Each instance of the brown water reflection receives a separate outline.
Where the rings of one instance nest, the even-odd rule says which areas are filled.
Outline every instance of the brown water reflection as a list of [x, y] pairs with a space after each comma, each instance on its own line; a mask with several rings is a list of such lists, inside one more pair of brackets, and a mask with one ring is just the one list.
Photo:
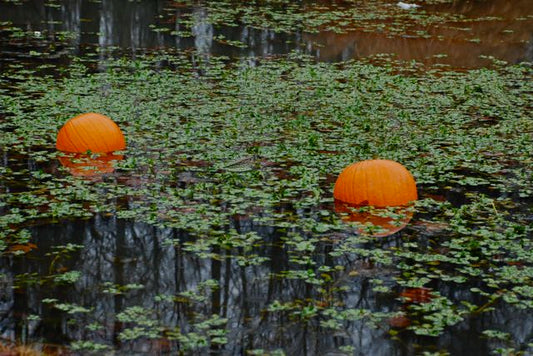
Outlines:
[[418, 30], [427, 33], [427, 38], [412, 35], [394, 36], [384, 33], [357, 31], [344, 34], [337, 34], [330, 32], [303, 35], [304, 40], [318, 59], [324, 61], [339, 61], [357, 58], [363, 58], [383, 53], [395, 54], [396, 58], [405, 61], [414, 60], [429, 64], [443, 64], [455, 67], [480, 67], [490, 65], [492, 60], [482, 57], [487, 55], [511, 63], [533, 60], [533, 2], [529, 0], [491, 0], [487, 1], [455, 1], [450, 4], [423, 6], [418, 11], [426, 11], [431, 14], [450, 13], [464, 16], [464, 22], [448, 22], [435, 26], [415, 26]]
[[[428, 64], [443, 64], [459, 68], [480, 67], [490, 65], [491, 61], [480, 56], [490, 56], [512, 63], [533, 60], [533, 2], [529, 0], [454, 1], [450, 4], [424, 5], [415, 11], [438, 17], [451, 13], [462, 20], [458, 21], [447, 20], [437, 21], [435, 25], [421, 25], [406, 23], [409, 28], [405, 34], [387, 32], [387, 21], [383, 22], [386, 30], [368, 32], [364, 30], [339, 34], [329, 31], [313, 34], [304, 32], [282, 33], [267, 29], [260, 29], [243, 26], [232, 27], [214, 26], [208, 22], [209, 11], [199, 3], [191, 7], [173, 6], [174, 2], [160, 0], [147, 2], [133, 2], [125, 0], [104, 0], [100, 2], [84, 2], [80, 0], [63, 0], [60, 7], [49, 7], [44, 0], [37, 0], [18, 6], [4, 2], [0, 3], [0, 21], [9, 21], [25, 30], [32, 31], [46, 31], [40, 42], [35, 39], [24, 44], [15, 41], [1, 42], [3, 60], [28, 55], [27, 46], [31, 45], [39, 52], [44, 52], [51, 56], [78, 55], [96, 46], [100, 57], [105, 57], [108, 49], [115, 47], [133, 53], [157, 49], [194, 49], [202, 55], [228, 55], [234, 57], [261, 57], [287, 53], [294, 50], [309, 54], [322, 61], [335, 61], [364, 58], [384, 53], [393, 54], [400, 60], [414, 60]], [[43, 40], [55, 42], [59, 31], [67, 31], [75, 35], [66, 48], [62, 45], [44, 46]], [[183, 30], [183, 18], [193, 20], [190, 37], [180, 37], [170, 32]], [[243, 42], [243, 48], [228, 45], [228, 40]], [[154, 31], [158, 28], [166, 28], [166, 31]], [[391, 3], [384, 6], [395, 6]], [[391, 16], [390, 23], [395, 21]]]

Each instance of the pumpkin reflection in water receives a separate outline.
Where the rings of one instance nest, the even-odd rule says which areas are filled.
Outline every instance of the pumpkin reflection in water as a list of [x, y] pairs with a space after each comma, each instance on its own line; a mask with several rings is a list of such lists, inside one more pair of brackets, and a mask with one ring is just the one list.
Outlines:
[[376, 208], [369, 206], [362, 207], [344, 203], [337, 200], [335, 202], [335, 211], [340, 214], [343, 221], [357, 223], [358, 233], [368, 236], [383, 237], [391, 235], [405, 228], [413, 216], [413, 212], [414, 208], [410, 206], [406, 206], [383, 208]]
[[73, 155], [58, 157], [59, 161], [73, 176], [84, 177], [97, 177], [107, 173], [111, 173], [114, 172], [114, 163], [123, 159], [123, 155], [107, 154], [94, 154], [90, 155], [86, 154], [73, 154]]

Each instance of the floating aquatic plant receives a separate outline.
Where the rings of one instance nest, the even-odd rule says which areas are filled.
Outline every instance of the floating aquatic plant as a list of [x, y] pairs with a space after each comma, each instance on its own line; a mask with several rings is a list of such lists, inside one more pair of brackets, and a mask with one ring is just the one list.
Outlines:
[[[170, 351], [233, 347], [240, 331], [229, 326], [249, 319], [269, 320], [271, 329], [284, 330], [282, 325], [299, 325], [318, 330], [335, 330], [348, 344], [351, 332], [361, 326], [388, 330], [390, 319], [403, 314], [410, 324], [392, 331], [434, 336], [496, 308], [530, 311], [532, 260], [530, 214], [533, 189], [531, 177], [531, 81], [531, 67], [525, 64], [493, 70], [415, 75], [399, 74], [390, 69], [350, 61], [337, 64], [314, 63], [307, 57], [294, 54], [287, 58], [260, 61], [258, 66], [228, 63], [226, 58], [212, 58], [197, 65], [184, 55], [110, 61], [103, 72], [91, 72], [90, 63], [76, 62], [64, 71], [68, 78], [34, 75], [14, 65], [3, 74], [12, 81], [10, 91], [0, 93], [2, 111], [0, 146], [4, 159], [0, 189], [0, 247], [5, 255], [19, 254], [46, 261], [46, 271], [18, 273], [6, 282], [21, 292], [41, 288], [70, 288], [88, 293], [87, 304], [75, 299], [81, 294], [53, 297], [39, 294], [40, 301], [62, 314], [78, 339], [71, 346], [77, 350], [101, 350], [113, 340], [102, 340], [97, 328], [85, 329], [85, 325], [98, 325], [111, 333], [106, 317], [118, 318], [123, 325], [116, 337], [127, 345], [166, 343]], [[357, 233], [334, 213], [333, 188], [335, 174], [351, 162], [378, 157], [405, 162], [421, 189], [410, 226], [392, 236], [376, 239]], [[60, 166], [54, 145], [57, 132], [67, 118], [86, 110], [102, 112], [118, 121], [129, 141], [113, 172], [106, 172], [96, 181], [73, 176]], [[107, 236], [104, 229], [83, 228], [84, 234], [66, 233], [74, 245], [67, 245], [52, 235], [47, 248], [36, 231], [57, 222], [80, 222], [83, 217], [106, 221], [110, 215], [114, 233]], [[431, 289], [431, 297], [419, 303], [403, 303], [396, 298], [402, 290], [422, 290]], [[106, 271], [133, 271], [102, 279], [88, 279], [93, 272]], [[123, 232], [121, 225], [148, 226], [152, 233]], [[113, 315], [99, 315], [95, 304], [117, 305]], [[387, 306], [364, 302], [389, 297]], [[246, 304], [248, 314], [231, 313]], [[178, 277], [168, 280], [169, 266]], [[165, 289], [164, 285], [179, 285], [177, 289]], [[160, 278], [162, 291], [153, 286]]]

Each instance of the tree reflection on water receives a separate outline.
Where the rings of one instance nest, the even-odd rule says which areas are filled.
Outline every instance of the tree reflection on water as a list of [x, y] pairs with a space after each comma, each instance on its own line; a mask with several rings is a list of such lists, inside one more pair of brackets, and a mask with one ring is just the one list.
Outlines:
[[[40, 0], [17, 6], [0, 3], [0, 20], [8, 20], [29, 30], [47, 30], [51, 41], [57, 32], [66, 31], [75, 35], [69, 45], [70, 54], [79, 54], [94, 46], [98, 46], [100, 56], [105, 56], [107, 51], [117, 48], [130, 51], [134, 55], [147, 50], [162, 49], [195, 49], [199, 54], [227, 55], [233, 57], [261, 57], [287, 53], [296, 50], [309, 54], [322, 61], [341, 61], [366, 57], [384, 53], [392, 54], [400, 60], [414, 60], [428, 64], [442, 64], [468, 68], [486, 66], [491, 62], [483, 57], [490, 56], [512, 63], [532, 60], [531, 33], [533, 22], [531, 18], [531, 6], [528, 0], [511, 1], [505, 0], [495, 0], [480, 2], [454, 2], [450, 4], [426, 5], [419, 9], [435, 16], [452, 13], [474, 21], [446, 21], [437, 26], [417, 25], [404, 34], [391, 34], [354, 29], [343, 34], [325, 30], [315, 34], [298, 31], [287, 33], [267, 28], [260, 29], [248, 26], [215, 26], [209, 22], [209, 11], [200, 3], [189, 7], [162, 0], [146, 2], [118, 1], [104, 0], [99, 3], [76, 0], [62, 0], [60, 8], [46, 6], [46, 1]], [[239, 48], [217, 40], [217, 36], [241, 42], [243, 46]], [[185, 19], [192, 21], [190, 36], [180, 36], [175, 34], [186, 30]], [[427, 32], [427, 36], [412, 35], [412, 31]]]
[[[337, 277], [335, 284], [342, 280], [346, 290], [336, 290], [332, 286], [322, 286], [331, 290], [331, 298], [327, 299], [313, 286], [300, 280], [280, 277], [293, 267], [279, 234], [274, 228], [257, 225], [248, 219], [235, 220], [232, 227], [240, 233], [255, 232], [263, 238], [263, 242], [254, 248], [254, 252], [266, 259], [264, 263], [249, 266], [240, 259], [242, 249], [209, 248], [204, 258], [188, 250], [191, 245], [187, 234], [174, 229], [160, 228], [110, 217], [98, 216], [91, 220], [70, 222], [33, 228], [39, 249], [23, 257], [3, 258], [1, 272], [4, 276], [0, 309], [2, 313], [0, 323], [2, 338], [34, 341], [43, 340], [63, 344], [69, 340], [88, 340], [114, 345], [121, 352], [150, 352], [179, 350], [179, 342], [163, 342], [159, 336], [151, 339], [123, 340], [118, 335], [132, 324], [120, 321], [117, 315], [131, 307], [141, 307], [149, 312], [155, 327], [168, 331], [177, 328], [183, 333], [197, 331], [197, 321], [216, 314], [226, 319], [228, 344], [219, 347], [211, 343], [212, 352], [227, 354], [242, 354], [247, 350], [259, 349], [270, 350], [282, 349], [289, 355], [327, 354], [346, 344], [357, 345], [357, 355], [407, 355], [415, 352], [417, 344], [432, 344], [438, 348], [445, 348], [453, 354], [489, 354], [489, 341], [474, 334], [474, 330], [506, 328], [524, 343], [530, 338], [533, 327], [530, 312], [521, 312], [502, 302], [495, 310], [470, 318], [434, 340], [401, 332], [398, 340], [387, 336], [390, 327], [386, 321], [376, 328], [364, 320], [347, 321], [343, 329], [335, 332], [321, 325], [321, 317], [307, 317], [284, 311], [269, 311], [269, 306], [290, 301], [317, 308], [330, 304], [350, 308], [362, 308], [376, 312], [399, 311], [401, 303], [393, 296], [376, 294], [368, 282], [377, 275], [398, 273], [390, 269], [381, 269], [354, 255], [330, 258], [331, 243], [320, 242], [314, 257], [319, 266], [345, 265], [347, 269]], [[60, 271], [80, 271], [82, 277], [72, 285], [55, 285], [50, 282], [50, 276]], [[72, 313], [60, 311], [40, 301], [47, 298], [59, 299], [58, 303], [71, 303], [92, 309], [86, 313]], [[443, 283], [436, 289], [443, 295], [460, 300], [470, 300], [474, 297], [467, 289], [455, 290]], [[80, 249], [70, 253], [51, 255], [53, 246], [80, 245]], [[86, 327], [95, 322], [102, 326], [94, 331]], [[24, 286], [17, 274], [25, 274], [28, 283]], [[218, 286], [201, 291], [206, 282]], [[41, 315], [41, 320], [33, 320], [30, 315]], [[115, 289], [127, 285], [135, 287], [123, 290]], [[22, 286], [13, 290], [14, 283]]]
[[[31, 227], [31, 245], [11, 247], [12, 251], [25, 251], [26, 255], [7, 254], [0, 257], [0, 338], [29, 344], [42, 342], [66, 345], [83, 339], [110, 346], [121, 354], [195, 352], [183, 349], [189, 343], [198, 346], [197, 354], [244, 354], [250, 350], [282, 351], [288, 355], [338, 355], [343, 346], [354, 346], [347, 353], [362, 355], [408, 355], [445, 349], [452, 355], [486, 355], [499, 346], [527, 345], [532, 341], [533, 323], [531, 312], [497, 300], [487, 304], [482, 312], [468, 314], [463, 321], [436, 337], [419, 336], [405, 328], [421, 321], [421, 316], [407, 310], [413, 305], [429, 303], [437, 295], [444, 296], [457, 305], [467, 302], [484, 307], [485, 299], [471, 291], [476, 282], [462, 284], [445, 282], [434, 276], [421, 298], [402, 301], [401, 295], [413, 295], [414, 289], [406, 292], [394, 281], [402, 270], [349, 251], [332, 254], [346, 236], [329, 237], [301, 236], [305, 242], [312, 241], [313, 251], [300, 255], [287, 238], [291, 233], [305, 235], [298, 231], [259, 224], [247, 216], [237, 216], [229, 222], [229, 234], [258, 236], [259, 240], [250, 239], [251, 246], [225, 244], [223, 240], [211, 243], [216, 236], [191, 236], [178, 229], [159, 227], [110, 216], [96, 215], [93, 219], [70, 221]], [[76, 55], [105, 59], [117, 51], [133, 56], [154, 50], [195, 49], [195, 56], [204, 58], [221, 54], [247, 61], [297, 50], [323, 61], [334, 61], [365, 57], [386, 52], [405, 60], [415, 59], [428, 64], [442, 63], [460, 67], [477, 67], [487, 64], [478, 56], [486, 55], [513, 62], [532, 59], [530, 4], [529, 0], [508, 1], [498, 0], [479, 2], [454, 1], [450, 4], [427, 6], [426, 11], [447, 11], [473, 17], [502, 17], [473, 23], [469, 35], [478, 38], [480, 42], [465, 40], [460, 24], [425, 29], [433, 38], [390, 37], [381, 33], [281, 32], [268, 28], [214, 26], [208, 22], [209, 11], [201, 5], [181, 6], [176, 2], [160, 1], [141, 2], [106, 0], [99, 2], [64, 0], [55, 7], [44, 1], [25, 2], [19, 6], [0, 1], [0, 19], [35, 33], [31, 39], [0, 38], [0, 65], [28, 58], [34, 49], [47, 53], [53, 64]], [[22, 154], [2, 152], [2, 167], [36, 172], [51, 163], [21, 159]], [[371, 240], [365, 250], [385, 249], [389, 252], [402, 248], [404, 231], [384, 239]], [[182, 21], [184, 15], [191, 16], [191, 36], [181, 37], [159, 29], [164, 27], [172, 31], [187, 31]], [[487, 330], [506, 330], [511, 340], [500, 341], [480, 334]], [[3, 193], [26, 189], [17, 182], [0, 180], [0, 189]], [[363, 316], [353, 314], [339, 321], [329, 314], [347, 311], [369, 312]], [[231, 46], [220, 41], [221, 35], [228, 39], [241, 42], [246, 46]], [[391, 291], [377, 292], [373, 283], [376, 278]], [[423, 246], [430, 233], [426, 231], [415, 236]], [[64, 41], [57, 40], [61, 30], [75, 35]], [[395, 324], [391, 320], [393, 313], [403, 318]], [[446, 198], [454, 206], [453, 195]], [[0, 214], [8, 210], [0, 205]], [[227, 342], [215, 342], [225, 337]]]

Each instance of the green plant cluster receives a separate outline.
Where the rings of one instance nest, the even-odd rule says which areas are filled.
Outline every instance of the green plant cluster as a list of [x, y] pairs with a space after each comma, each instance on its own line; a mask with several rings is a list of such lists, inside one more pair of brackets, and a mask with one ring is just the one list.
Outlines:
[[[205, 10], [207, 22], [217, 26], [247, 26], [258, 29], [267, 29], [277, 32], [291, 33], [302, 31], [306, 33], [317, 33], [321, 31], [331, 31], [335, 33], [344, 33], [355, 30], [367, 32], [379, 31], [391, 36], [404, 35], [408, 34], [417, 37], [432, 37], [426, 31], [420, 30], [421, 26], [438, 25], [461, 22], [470, 21], [463, 16], [444, 11], [435, 13], [422, 8], [411, 11], [405, 11], [391, 2], [354, 0], [346, 1], [318, 2], [307, 1], [303, 3], [291, 1], [266, 1], [260, 0], [243, 2], [231, 0], [217, 1], [208, 0], [200, 2], [175, 0], [175, 6], [181, 8], [189, 8], [200, 7]], [[177, 31], [164, 26], [154, 26], [154, 30], [160, 32], [164, 31], [176, 35], [186, 37], [192, 35], [192, 29], [196, 21], [194, 11], [180, 11], [176, 23], [180, 25]], [[173, 16], [174, 8], [169, 8], [168, 13]]]
[[[278, 246], [286, 253], [290, 267], [268, 277], [306, 285], [311, 291], [307, 297], [275, 301], [264, 312], [284, 320], [315, 324], [342, 334], [349, 323], [362, 321], [397, 334], [386, 322], [401, 312], [412, 320], [406, 329], [420, 335], [437, 336], [462, 321], [490, 311], [502, 304], [525, 310], [532, 309], [533, 268], [531, 212], [532, 206], [532, 96], [531, 67], [526, 64], [492, 70], [484, 69], [461, 73], [398, 74], [391, 69], [354, 62], [332, 64], [316, 63], [294, 53], [286, 59], [263, 60], [256, 66], [229, 63], [225, 57], [194, 64], [186, 55], [162, 55], [140, 59], [110, 61], [105, 72], [91, 72], [89, 62], [77, 61], [59, 78], [26, 71], [15, 65], [3, 74], [0, 101], [2, 107], [0, 149], [6, 159], [0, 182], [0, 247], [5, 255], [31, 240], [28, 230], [32, 225], [105, 214], [188, 232], [190, 241], [166, 240], [197, 259], [233, 260], [241, 267], [251, 269], [271, 262], [269, 257], [257, 251], [267, 243], [256, 232], [240, 233], [232, 227], [232, 221], [241, 217], [276, 229], [282, 236]], [[414, 174], [420, 193], [413, 224], [396, 238], [370, 238], [355, 234], [356, 228], [343, 222], [333, 210], [332, 185], [337, 174], [351, 162], [374, 158], [393, 159], [405, 165]], [[116, 162], [116, 172], [95, 178], [73, 177], [59, 164], [54, 146], [57, 131], [68, 118], [89, 111], [105, 113], [118, 123], [128, 140], [123, 160]], [[129, 326], [118, 336], [122, 340], [167, 338], [178, 342], [186, 349], [199, 349], [228, 342], [223, 327], [227, 320], [216, 315], [196, 315], [193, 329], [185, 330], [162, 324], [156, 312], [132, 305], [116, 316]], [[374, 293], [395, 299], [401, 289], [425, 287], [433, 290], [430, 302], [408, 304], [389, 311], [345, 303], [343, 298], [353, 283], [362, 278], [369, 279]], [[209, 290], [217, 287], [210, 282], [176, 296], [159, 296], [159, 301], [203, 305], [209, 302]], [[50, 267], [51, 283], [76, 283], [82, 277], [78, 271], [61, 271]], [[121, 296], [144, 288], [137, 284], [119, 285], [103, 282], [103, 293]], [[91, 307], [52, 301], [57, 309], [91, 316]], [[452, 288], [477, 295], [477, 304], [453, 294], [441, 292]], [[73, 345], [75, 349], [106, 347], [93, 340], [81, 340]], [[19, 277], [20, 285], [41, 284], [37, 274]], [[460, 203], [442, 201], [444, 195], [461, 194]], [[56, 250], [54, 261], [69, 253], [64, 247]], [[506, 347], [527, 348], [510, 342]], [[501, 335], [489, 330], [487, 335]]]

